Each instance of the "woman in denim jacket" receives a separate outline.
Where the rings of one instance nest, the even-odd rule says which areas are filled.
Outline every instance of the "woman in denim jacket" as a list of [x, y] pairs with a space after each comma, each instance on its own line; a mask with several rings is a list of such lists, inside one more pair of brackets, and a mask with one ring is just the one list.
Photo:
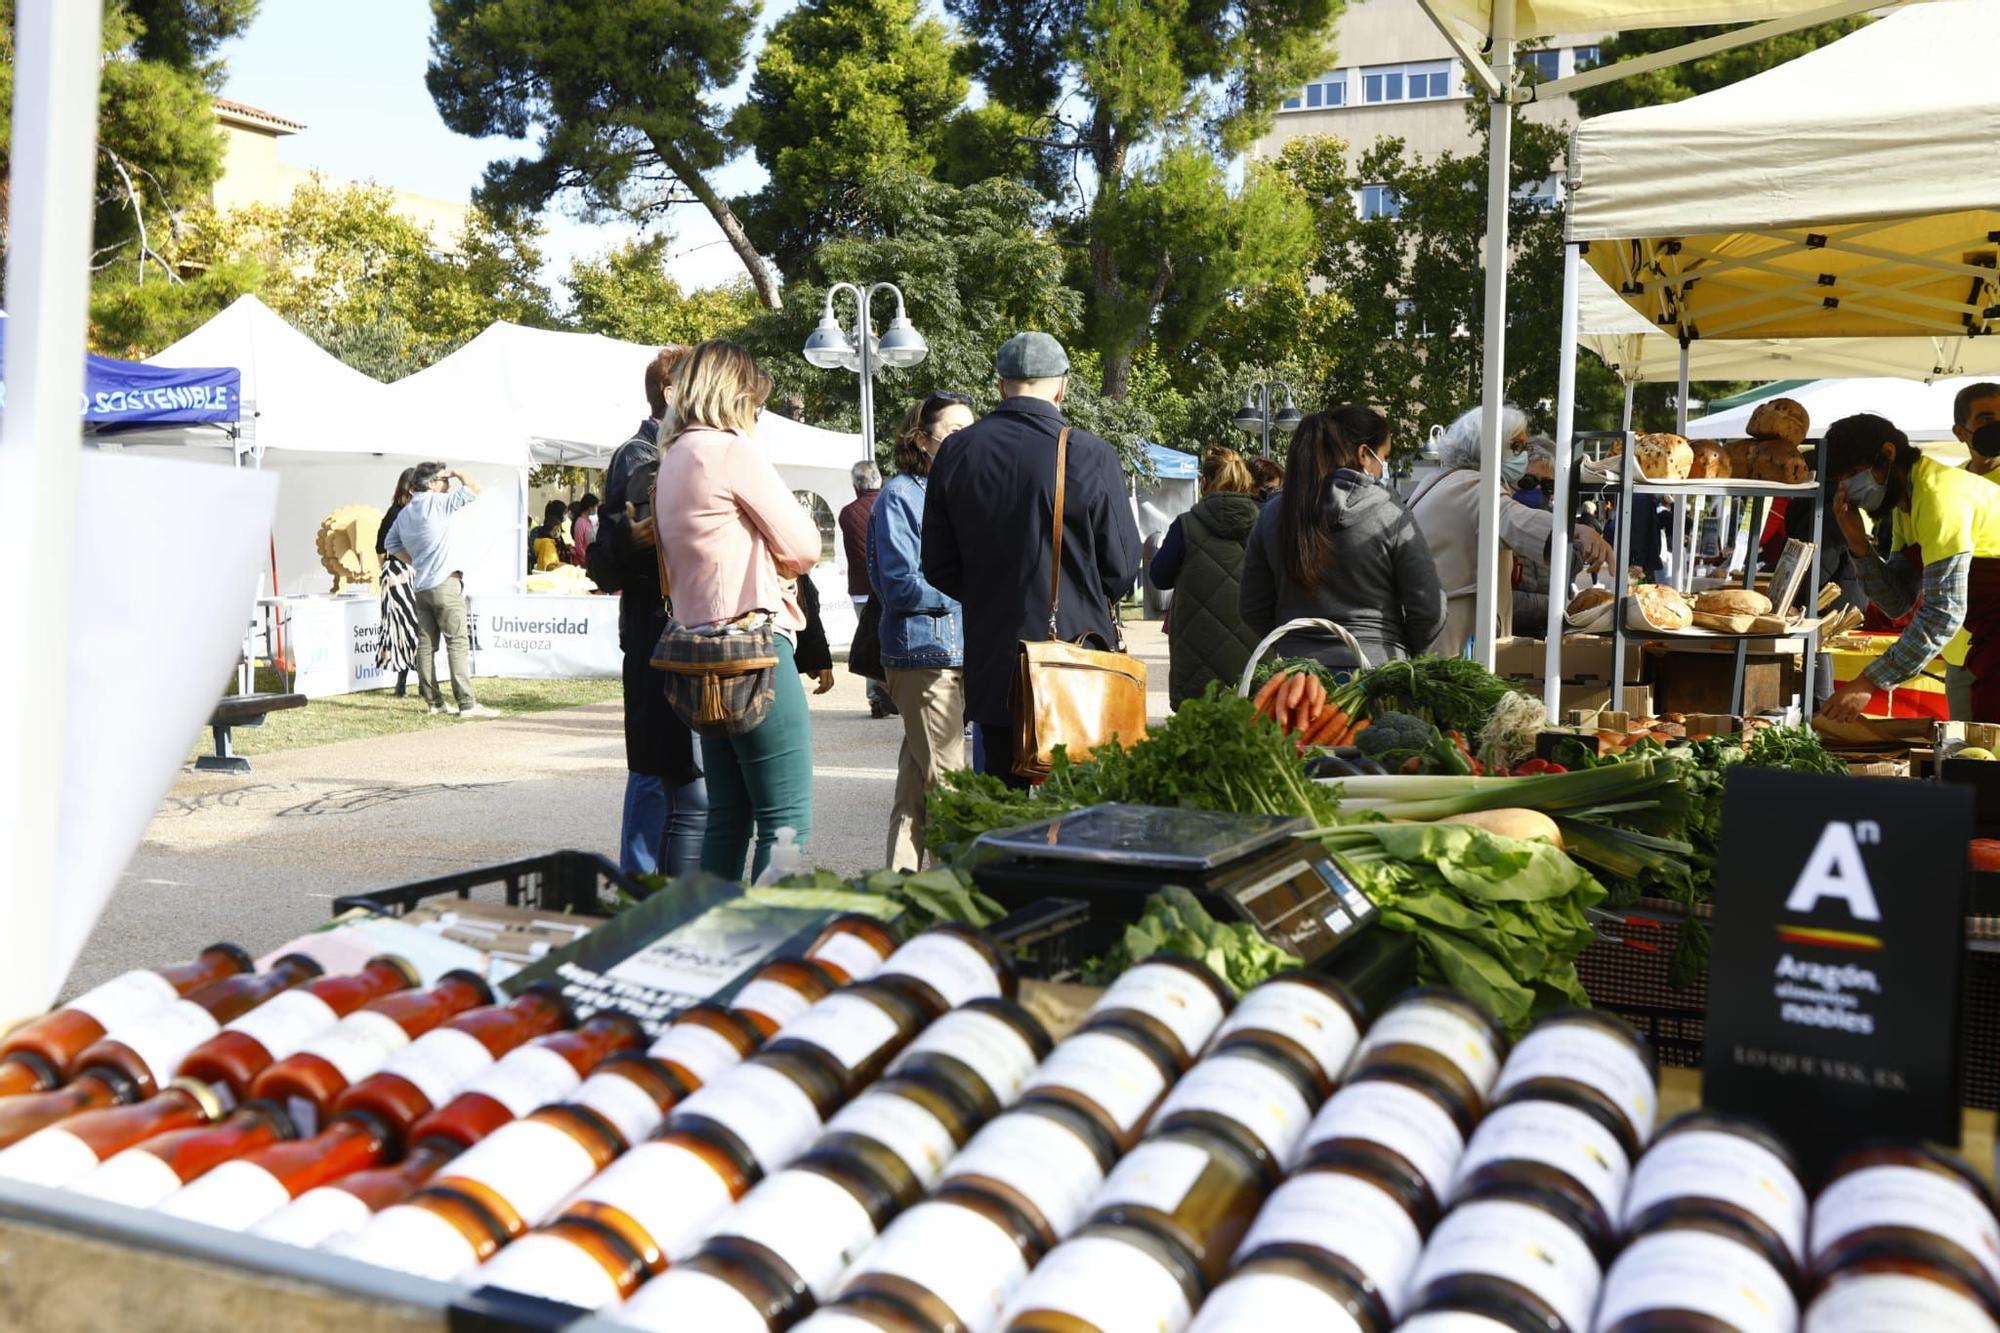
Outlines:
[[964, 767], [963, 631], [960, 604], [925, 581], [921, 563], [921, 542], [928, 475], [934, 455], [948, 436], [974, 422], [968, 399], [961, 395], [935, 392], [909, 410], [895, 450], [896, 475], [884, 486], [870, 519], [866, 543], [868, 574], [882, 609], [880, 640], [889, 693], [901, 715], [904, 731], [886, 855], [892, 869], [912, 871], [922, 868], [926, 793], [942, 774]]

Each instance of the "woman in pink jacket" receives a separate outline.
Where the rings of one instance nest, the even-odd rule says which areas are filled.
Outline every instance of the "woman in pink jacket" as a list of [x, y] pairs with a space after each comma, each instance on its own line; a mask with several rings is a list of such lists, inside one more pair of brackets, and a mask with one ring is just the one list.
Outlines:
[[775, 700], [763, 721], [742, 736], [700, 738], [710, 800], [700, 868], [728, 879], [741, 879], [754, 828], [756, 853], [751, 875], [763, 871], [779, 828], [792, 828], [803, 845], [811, 828], [812, 756], [807, 702], [794, 664], [797, 635], [806, 625], [793, 582], [817, 563], [822, 552], [819, 528], [754, 442], [758, 418], [772, 381], [743, 347], [720, 339], [698, 345], [677, 369], [672, 399], [677, 431], [660, 456], [656, 515], [674, 620], [695, 629], [748, 618], [767, 617], [776, 632]]

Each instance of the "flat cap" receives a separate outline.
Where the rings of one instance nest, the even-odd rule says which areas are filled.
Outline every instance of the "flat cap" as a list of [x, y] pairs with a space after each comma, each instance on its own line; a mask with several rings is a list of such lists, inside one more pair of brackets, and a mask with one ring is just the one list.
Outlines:
[[1041, 332], [1021, 332], [1008, 339], [1000, 348], [996, 356], [996, 374], [1002, 380], [1029, 380], [1059, 377], [1068, 373], [1071, 364], [1061, 344], [1051, 335]]

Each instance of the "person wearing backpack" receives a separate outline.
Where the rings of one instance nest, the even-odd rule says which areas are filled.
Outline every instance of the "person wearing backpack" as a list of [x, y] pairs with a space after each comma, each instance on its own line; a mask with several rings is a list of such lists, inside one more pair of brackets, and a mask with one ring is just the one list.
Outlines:
[[645, 368], [643, 386], [651, 414], [613, 455], [606, 469], [605, 489], [585, 557], [586, 572], [601, 589], [620, 595], [619, 632], [623, 666], [624, 731], [628, 772], [621, 825], [619, 862], [627, 873], [682, 875], [698, 870], [708, 805], [705, 781], [692, 733], [666, 702], [665, 673], [651, 665], [652, 649], [667, 620], [651, 506], [664, 424], [670, 417], [672, 375], [691, 350], [684, 344], [663, 346]]

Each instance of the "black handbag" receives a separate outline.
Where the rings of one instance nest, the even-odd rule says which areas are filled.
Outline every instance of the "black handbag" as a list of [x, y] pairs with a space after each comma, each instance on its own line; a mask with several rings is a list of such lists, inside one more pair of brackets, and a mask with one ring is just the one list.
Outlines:
[[847, 666], [849, 672], [873, 681], [885, 681], [886, 677], [881, 648], [880, 630], [882, 614], [880, 597], [870, 597], [860, 610], [857, 628], [850, 647]]

